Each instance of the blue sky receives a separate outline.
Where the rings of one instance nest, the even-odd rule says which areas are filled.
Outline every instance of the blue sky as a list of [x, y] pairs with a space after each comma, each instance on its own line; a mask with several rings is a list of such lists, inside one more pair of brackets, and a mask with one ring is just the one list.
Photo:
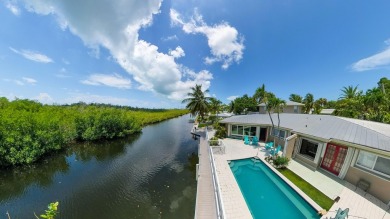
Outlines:
[[210, 90], [210, 94], [227, 103], [236, 96], [252, 95], [257, 87], [265, 84], [267, 90], [274, 92], [279, 97], [285, 99], [293, 92], [303, 96], [309, 92], [313, 93], [315, 98], [338, 99], [342, 86], [357, 85], [364, 91], [375, 86], [381, 77], [390, 77], [390, 24], [389, 1], [337, 1], [283, 0], [279, 1], [263, 0], [226, 1], [218, 0], [147, 0], [143, 1], [131, 0], [87, 0], [83, 1], [67, 0], [50, 0], [46, 1], [28, 0], [5, 0], [0, 3], [0, 96], [34, 99], [44, 103], [96, 102], [156, 108], [184, 107], [180, 102], [192, 86], [199, 84]]

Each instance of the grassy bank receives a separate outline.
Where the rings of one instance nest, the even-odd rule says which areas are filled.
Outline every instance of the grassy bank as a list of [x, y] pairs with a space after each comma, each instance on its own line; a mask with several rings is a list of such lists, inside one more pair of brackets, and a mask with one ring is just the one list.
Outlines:
[[61, 149], [75, 141], [94, 141], [102, 139], [112, 139], [140, 132], [143, 126], [186, 114], [188, 110], [165, 110], [161, 109], [155, 110], [113, 106], [107, 105], [96, 105], [78, 104], [63, 106], [53, 106], [45, 105], [29, 100], [21, 100], [9, 101], [5, 98], [0, 98], [0, 167], [32, 163], [47, 153]]
[[320, 191], [307, 182], [290, 170], [288, 169], [278, 169], [280, 173], [281, 173], [299, 188], [314, 201], [320, 206], [324, 209], [329, 210], [333, 204], [334, 202], [333, 200], [328, 197]]

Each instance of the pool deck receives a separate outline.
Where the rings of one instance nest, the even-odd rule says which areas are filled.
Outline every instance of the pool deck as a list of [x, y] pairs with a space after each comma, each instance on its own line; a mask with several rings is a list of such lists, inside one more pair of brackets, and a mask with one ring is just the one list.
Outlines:
[[199, 166], [197, 184], [196, 206], [195, 209], [195, 219], [213, 219], [217, 218], [217, 214], [214, 191], [212, 180], [211, 166], [210, 166], [208, 145], [207, 141], [205, 137], [205, 133], [202, 129], [196, 134], [200, 134], [199, 153], [198, 151], [199, 161]]
[[[332, 198], [339, 196], [341, 200], [334, 204], [326, 215], [321, 218], [333, 218], [338, 208], [344, 209], [349, 208], [349, 218], [386, 219], [390, 219], [390, 211], [389, 206], [374, 197], [359, 190], [355, 191], [356, 187], [321, 170], [322, 169], [313, 171], [293, 159], [288, 167], [293, 171], [329, 197]], [[226, 146], [225, 154], [214, 154], [216, 167], [216, 171], [220, 180], [220, 188], [225, 209], [225, 214], [227, 218], [252, 218], [248, 207], [242, 195], [238, 185], [230, 168], [227, 161], [252, 157], [264, 158], [268, 153], [264, 148], [264, 143], [260, 143], [259, 147], [245, 145], [242, 140], [228, 139], [224, 139], [222, 143]]]

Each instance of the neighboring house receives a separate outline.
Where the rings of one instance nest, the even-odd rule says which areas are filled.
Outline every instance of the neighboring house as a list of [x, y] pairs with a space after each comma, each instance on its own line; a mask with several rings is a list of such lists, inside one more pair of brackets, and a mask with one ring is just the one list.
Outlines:
[[[339, 178], [347, 181], [355, 185], [368, 182], [369, 186], [367, 192], [375, 196], [384, 202], [390, 204], [390, 125], [368, 121], [325, 115], [293, 114], [288, 114], [284, 113], [280, 115], [280, 128], [272, 130], [271, 122], [268, 115], [260, 114], [234, 116], [225, 119], [220, 122], [225, 124], [228, 136], [237, 137], [242, 137], [243, 135], [256, 136], [262, 141], [270, 141], [276, 138], [275, 141], [282, 146], [284, 155], [305, 164], [308, 167], [314, 169], [321, 169]], [[272, 117], [276, 128], [278, 122], [277, 115], [272, 113]]]
[[[304, 112], [303, 108], [304, 104], [296, 102], [290, 101], [286, 101], [286, 106], [283, 107], [283, 113], [295, 113], [300, 114], [304, 113]], [[266, 109], [266, 107], [265, 103], [262, 103], [257, 106], [259, 106], [259, 110], [260, 114], [264, 114], [268, 113]]]
[[322, 109], [320, 113], [322, 115], [333, 115], [333, 114], [335, 110], [336, 109]]
[[230, 117], [234, 115], [233, 113], [223, 112], [224, 113], [220, 113], [216, 114], [216, 117], [221, 118], [226, 118]]

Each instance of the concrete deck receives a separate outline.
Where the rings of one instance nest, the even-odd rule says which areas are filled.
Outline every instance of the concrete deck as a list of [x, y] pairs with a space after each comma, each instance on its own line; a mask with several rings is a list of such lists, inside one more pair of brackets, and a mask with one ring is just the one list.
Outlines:
[[[334, 204], [326, 215], [321, 218], [333, 218], [338, 208], [349, 208], [349, 218], [386, 219], [390, 219], [390, 213], [389, 206], [370, 195], [363, 193], [359, 190], [355, 191], [356, 187], [322, 170], [318, 170], [314, 171], [306, 167], [302, 164], [294, 160], [292, 160], [289, 166], [291, 170], [332, 199], [340, 195], [340, 201]], [[227, 218], [252, 218], [252, 217], [232, 172], [227, 162], [229, 160], [243, 159], [257, 156], [263, 159], [268, 153], [264, 147], [264, 143], [260, 143], [260, 147], [245, 145], [242, 140], [228, 139], [224, 139], [222, 143], [226, 146], [225, 154], [215, 154], [216, 171], [220, 180], [220, 187], [222, 195], [225, 212]]]
[[200, 139], [199, 148], [199, 165], [198, 176], [196, 201], [195, 214], [195, 219], [213, 219], [217, 218], [217, 214], [214, 189], [212, 181], [211, 169], [209, 157], [209, 152], [208, 148], [209, 148], [207, 141], [205, 137], [205, 131], [201, 130], [196, 133], [201, 135]]
[[307, 167], [303, 164], [295, 160], [291, 160], [288, 168], [309, 183], [315, 187], [323, 193], [330, 198], [334, 200], [338, 196], [340, 195], [345, 186], [344, 185], [346, 182], [320, 169], [314, 171]]

